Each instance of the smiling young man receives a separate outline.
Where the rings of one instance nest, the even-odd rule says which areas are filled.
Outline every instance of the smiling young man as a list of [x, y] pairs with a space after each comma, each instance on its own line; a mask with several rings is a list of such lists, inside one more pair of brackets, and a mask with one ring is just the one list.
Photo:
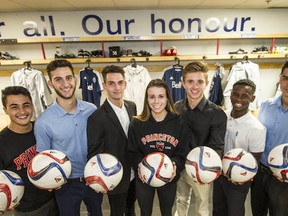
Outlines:
[[49, 149], [55, 149], [65, 153], [71, 162], [72, 166], [72, 171], [67, 183], [63, 185], [60, 189], [55, 190], [55, 195], [59, 210], [61, 216], [79, 216], [81, 203], [83, 201], [87, 208], [88, 214], [94, 216], [102, 216], [101, 208], [102, 198], [102, 194], [96, 192], [91, 188], [85, 184], [84, 175], [84, 168], [87, 162], [87, 138], [86, 134], [87, 122], [88, 117], [96, 110], [96, 106], [90, 103], [77, 99], [74, 94], [75, 92], [77, 81], [73, 71], [73, 67], [69, 61], [65, 60], [54, 60], [48, 64], [47, 69], [49, 78], [48, 85], [56, 91], [56, 101], [36, 120], [35, 127], [35, 134], [37, 142], [37, 151], [40, 152]]
[[[227, 117], [227, 127], [225, 137], [225, 142], [224, 153], [225, 153], [234, 148], [241, 148], [252, 153], [258, 162], [260, 161], [261, 155], [264, 150], [266, 135], [266, 129], [259, 121], [249, 110], [249, 105], [253, 102], [255, 98], [254, 94], [256, 89], [254, 82], [248, 79], [243, 79], [234, 83], [230, 98], [232, 106], [232, 110], [226, 111]], [[230, 181], [226, 176], [221, 175], [214, 183], [213, 192], [213, 216], [245, 216], [245, 202], [247, 194], [251, 185], [251, 181], [241, 184]]]
[[[200, 61], [195, 61], [190, 63], [184, 68], [182, 84], [186, 92], [186, 98], [175, 103], [175, 106], [177, 110], [186, 121], [186, 124], [189, 131], [189, 151], [198, 146], [208, 146], [215, 150], [222, 156], [223, 152], [227, 118], [224, 112], [215, 104], [207, 100], [204, 95], [204, 91], [208, 84], [208, 71], [209, 69], [207, 63]], [[210, 203], [212, 186], [211, 184], [201, 184], [193, 182], [193, 181], [184, 170], [177, 184], [177, 194], [176, 205], [178, 216], [195, 215], [201, 215], [205, 216], [209, 215], [212, 211]], [[193, 205], [196, 208], [189, 208]]]
[[89, 117], [87, 129], [88, 143], [88, 159], [100, 153], [108, 153], [114, 155], [120, 161], [123, 166], [123, 176], [120, 182], [112, 191], [108, 191], [108, 196], [110, 207], [110, 216], [124, 216], [124, 212], [126, 216], [135, 216], [134, 204], [136, 199], [135, 190], [135, 182], [134, 175], [131, 176], [131, 166], [128, 157], [128, 129], [132, 116], [136, 115], [136, 106], [134, 102], [124, 100], [123, 98], [126, 85], [125, 77], [123, 68], [113, 65], [103, 67], [102, 74], [104, 82], [103, 86], [107, 94], [107, 98], [103, 104]]
[[280, 180], [273, 176], [271, 170], [269, 169], [268, 156], [270, 151], [275, 147], [281, 144], [288, 143], [287, 123], [288, 121], [288, 61], [283, 65], [279, 79], [279, 83], [282, 94], [273, 98], [271, 98], [261, 104], [258, 119], [267, 129], [265, 149], [262, 155], [258, 172], [252, 183], [251, 190], [251, 201], [252, 211], [254, 216], [266, 216], [269, 208], [269, 215], [288, 215], [287, 201], [288, 199], [288, 186], [287, 181]]
[[30, 93], [26, 88], [19, 86], [9, 86], [2, 90], [2, 102], [4, 111], [9, 117], [10, 121], [9, 125], [0, 132], [0, 170], [9, 170], [19, 175], [24, 182], [24, 194], [18, 206], [16, 207], [13, 215], [18, 216], [33, 216], [37, 215], [46, 216], [54, 216], [58, 215], [57, 208], [53, 193], [36, 188], [29, 180], [27, 174], [27, 167], [29, 163], [36, 154], [36, 142], [34, 134], [34, 125], [31, 121], [33, 109], [32, 99]]

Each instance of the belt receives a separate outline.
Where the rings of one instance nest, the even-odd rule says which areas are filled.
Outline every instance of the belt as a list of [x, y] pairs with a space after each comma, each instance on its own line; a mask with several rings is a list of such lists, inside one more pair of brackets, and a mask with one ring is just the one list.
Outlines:
[[78, 182], [84, 182], [85, 180], [85, 178], [83, 177], [79, 177], [77, 178], [69, 178], [67, 179], [67, 183]]

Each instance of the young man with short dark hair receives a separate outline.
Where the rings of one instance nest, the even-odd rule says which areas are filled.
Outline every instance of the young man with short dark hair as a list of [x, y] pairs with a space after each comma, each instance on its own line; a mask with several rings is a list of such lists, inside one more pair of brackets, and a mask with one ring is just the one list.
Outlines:
[[14, 215], [17, 216], [33, 216], [37, 215], [46, 216], [58, 216], [58, 211], [54, 197], [53, 192], [46, 191], [35, 187], [29, 180], [27, 174], [27, 167], [29, 163], [36, 154], [36, 142], [34, 134], [34, 124], [31, 120], [33, 112], [33, 108], [32, 99], [29, 91], [25, 88], [21, 86], [9, 86], [2, 90], [2, 99], [3, 109], [10, 119], [9, 125], [3, 129], [0, 133], [0, 170], [9, 170], [19, 175], [24, 182], [24, 194], [19, 205], [15, 208]]

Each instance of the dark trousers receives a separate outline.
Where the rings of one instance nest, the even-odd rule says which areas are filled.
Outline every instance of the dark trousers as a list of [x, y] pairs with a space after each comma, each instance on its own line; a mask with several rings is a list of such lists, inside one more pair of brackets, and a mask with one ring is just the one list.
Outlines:
[[127, 193], [121, 193], [119, 194], [108, 194], [108, 196], [110, 207], [110, 216], [123, 216], [125, 212], [126, 201]]
[[225, 176], [221, 175], [213, 184], [213, 216], [244, 216], [245, 214], [245, 202], [247, 194], [251, 185], [251, 182], [247, 182], [242, 185], [236, 185], [229, 181]]
[[101, 206], [103, 198], [103, 194], [101, 193], [96, 193], [93, 189], [88, 186], [86, 186], [85, 181], [81, 182], [77, 181], [72, 181], [74, 182], [69, 182], [63, 185], [60, 189], [56, 190], [55, 191], [55, 195], [57, 203], [59, 210], [60, 216], [80, 216], [80, 210], [81, 202], [83, 201], [86, 206], [88, 213], [89, 216], [102, 216], [102, 213]]
[[127, 193], [115, 194], [108, 194], [108, 198], [110, 206], [110, 216], [124, 216], [122, 215], [129, 216], [135, 216], [135, 205], [136, 197], [135, 186], [135, 182], [134, 180], [130, 182], [129, 188]]
[[135, 210], [136, 194], [136, 188], [135, 181], [136, 183], [136, 178], [134, 178], [130, 183], [129, 188], [127, 193], [126, 204], [125, 216], [136, 216]]
[[255, 177], [252, 183], [251, 190], [251, 204], [253, 216], [267, 216], [268, 210], [270, 216], [288, 216], [288, 183], [283, 183], [273, 176], [269, 168], [264, 166], [265, 165], [260, 164], [258, 172]]
[[151, 216], [152, 214], [153, 204], [155, 193], [156, 190], [157, 192], [159, 202], [161, 214], [163, 216], [172, 216], [172, 209], [174, 202], [176, 194], [176, 183], [169, 183], [161, 187], [157, 188], [152, 187], [142, 182], [137, 178], [136, 181], [136, 195], [140, 208], [141, 212], [141, 216]]

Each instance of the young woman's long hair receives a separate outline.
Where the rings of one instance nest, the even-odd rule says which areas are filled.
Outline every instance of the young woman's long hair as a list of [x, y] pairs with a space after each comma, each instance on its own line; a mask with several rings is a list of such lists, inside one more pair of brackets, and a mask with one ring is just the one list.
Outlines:
[[135, 117], [142, 121], [146, 121], [150, 118], [151, 114], [151, 108], [149, 107], [148, 100], [148, 89], [152, 87], [161, 87], [165, 89], [167, 98], [167, 104], [165, 109], [169, 112], [173, 113], [177, 113], [177, 112], [174, 106], [174, 102], [173, 100], [168, 86], [167, 83], [160, 79], [152, 79], [147, 86], [144, 99], [144, 104], [142, 113]]

